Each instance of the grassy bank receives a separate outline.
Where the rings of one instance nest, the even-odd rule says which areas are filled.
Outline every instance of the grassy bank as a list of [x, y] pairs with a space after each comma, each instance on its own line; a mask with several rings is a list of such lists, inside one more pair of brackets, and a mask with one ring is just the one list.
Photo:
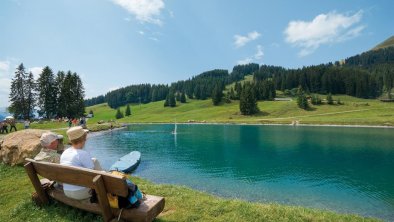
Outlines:
[[[163, 101], [140, 105], [136, 104], [131, 104], [132, 115], [118, 120], [119, 122], [128, 123], [138, 123], [151, 122], [155, 123], [168, 122], [187, 122], [191, 121], [202, 122], [235, 123], [272, 123], [289, 124], [296, 119], [302, 124], [328, 124], [351, 125], [369, 125], [394, 126], [394, 103], [386, 103], [371, 99], [361, 99], [343, 95], [339, 96], [334, 96], [334, 99], [339, 99], [345, 104], [341, 105], [322, 105], [314, 106], [308, 111], [298, 108], [295, 99], [292, 101], [259, 101], [258, 105], [261, 111], [260, 113], [252, 116], [245, 116], [240, 114], [239, 109], [239, 101], [234, 101], [228, 104], [224, 103], [219, 106], [213, 106], [211, 100], [190, 100], [185, 104], [177, 103], [177, 106], [173, 108], [163, 108]], [[87, 107], [87, 111], [92, 110], [95, 115], [88, 121], [94, 123], [101, 120], [107, 121], [115, 118], [116, 110], [112, 109], [106, 104], [100, 104], [95, 106]], [[124, 112], [126, 107], [119, 108]]]
[[[374, 219], [364, 218], [353, 215], [343, 215], [325, 211], [309, 209], [300, 207], [295, 207], [272, 204], [266, 204], [252, 203], [244, 201], [224, 199], [193, 190], [182, 186], [164, 185], [158, 185], [142, 179], [133, 177], [132, 180], [136, 182], [144, 192], [151, 194], [163, 196], [166, 198], [166, 205], [164, 211], [155, 221], [378, 221]], [[0, 220], [12, 222], [15, 221], [101, 221], [101, 217], [96, 215], [72, 208], [60, 203], [56, 203], [40, 208], [34, 205], [31, 200], [30, 195], [33, 189], [23, 167], [11, 167], [0, 163], [0, 206]]]

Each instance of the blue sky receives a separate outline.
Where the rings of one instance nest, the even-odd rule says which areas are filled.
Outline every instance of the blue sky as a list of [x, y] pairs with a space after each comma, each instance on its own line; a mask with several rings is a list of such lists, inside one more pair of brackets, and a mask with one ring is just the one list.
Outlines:
[[37, 76], [43, 67], [48, 65], [56, 72], [60, 70], [76, 72], [81, 75], [85, 88], [87, 98], [104, 94], [112, 89], [132, 84], [149, 83], [168, 83], [189, 78], [202, 72], [217, 68], [231, 70], [234, 65], [251, 62], [293, 68], [339, 60], [368, 50], [394, 34], [394, 1], [367, 1], [359, 0], [337, 1], [316, 1], [312, 0], [296, 1], [212, 0], [77, 0], [1, 0], [0, 8], [0, 107], [9, 105], [8, 98], [10, 83], [16, 66], [22, 63]]

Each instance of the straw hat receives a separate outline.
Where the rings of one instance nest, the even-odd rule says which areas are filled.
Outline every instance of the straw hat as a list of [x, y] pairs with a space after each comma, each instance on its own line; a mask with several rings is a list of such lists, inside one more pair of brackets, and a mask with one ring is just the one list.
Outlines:
[[85, 134], [89, 131], [84, 129], [80, 126], [75, 126], [77, 127], [71, 127], [68, 131], [67, 129], [67, 134], [70, 141], [78, 139], [85, 135]]

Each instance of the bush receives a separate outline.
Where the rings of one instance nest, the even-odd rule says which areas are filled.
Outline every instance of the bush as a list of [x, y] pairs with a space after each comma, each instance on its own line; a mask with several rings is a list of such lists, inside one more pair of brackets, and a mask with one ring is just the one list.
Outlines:
[[123, 113], [119, 110], [121, 109], [119, 107], [117, 110], [116, 117], [115, 115], [116, 119], [120, 119], [124, 117]]

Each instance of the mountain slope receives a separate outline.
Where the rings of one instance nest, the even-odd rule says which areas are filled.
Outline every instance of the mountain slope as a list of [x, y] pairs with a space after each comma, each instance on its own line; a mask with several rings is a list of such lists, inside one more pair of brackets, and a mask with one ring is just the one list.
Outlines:
[[372, 50], [376, 50], [384, 48], [393, 47], [394, 47], [394, 36], [391, 36], [391, 37], [387, 39], [373, 48], [372, 49]]

